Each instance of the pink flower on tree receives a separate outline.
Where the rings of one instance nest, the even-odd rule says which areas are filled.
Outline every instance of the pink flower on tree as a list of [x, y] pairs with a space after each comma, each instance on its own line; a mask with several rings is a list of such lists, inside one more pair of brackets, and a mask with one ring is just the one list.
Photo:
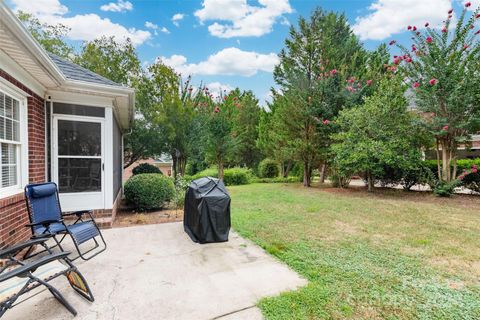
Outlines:
[[431, 84], [432, 86], [437, 84], [438, 80], [434, 78], [432, 78], [429, 82], [430, 86]]
[[476, 15], [477, 20], [479, 18], [480, 18], [480, 13]]
[[411, 30], [412, 28], [412, 26], [408, 26], [407, 29], [407, 30]]
[[366, 82], [367, 86], [370, 86], [373, 82], [373, 80], [367, 80]]
[[445, 26], [442, 30], [442, 33], [447, 33], [447, 29]]
[[464, 50], [468, 49], [469, 47], [466, 43], [463, 47]]
[[431, 43], [433, 42], [433, 38], [429, 36], [429, 37], [426, 38], [426, 42], [430, 44]]
[[413, 82], [415, 83], [411, 86], [414, 86], [412, 87], [416, 89], [417, 88], [421, 85], [420, 84], [419, 82]]
[[330, 71], [331, 76], [332, 75], [335, 75], [339, 72], [335, 69], [334, 69]]
[[449, 130], [449, 126], [448, 125], [444, 125], [446, 126], [443, 126], [442, 130], [444, 131], [448, 131]]
[[220, 111], [220, 109], [217, 105], [214, 110], [214, 113], [219, 113]]
[[472, 5], [471, 2], [466, 2], [465, 4], [465, 8], [466, 6], [467, 8], [471, 6]]
[[417, 30], [417, 27], [415, 26], [413, 26], [412, 30], [415, 31]]
[[327, 119], [325, 119], [323, 122], [324, 125], [327, 125], [331, 122]]

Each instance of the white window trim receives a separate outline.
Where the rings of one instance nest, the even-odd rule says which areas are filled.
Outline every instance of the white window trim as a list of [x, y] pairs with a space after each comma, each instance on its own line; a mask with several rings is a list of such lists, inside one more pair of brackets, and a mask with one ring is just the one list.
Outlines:
[[21, 90], [9, 82], [2, 78], [0, 78], [0, 91], [19, 101], [20, 136], [20, 147], [17, 154], [19, 161], [17, 176], [17, 185], [4, 188], [0, 188], [0, 199], [15, 195], [23, 192], [23, 188], [28, 182], [29, 177], [28, 173], [29, 169], [28, 162], [28, 112], [27, 97], [26, 93]]

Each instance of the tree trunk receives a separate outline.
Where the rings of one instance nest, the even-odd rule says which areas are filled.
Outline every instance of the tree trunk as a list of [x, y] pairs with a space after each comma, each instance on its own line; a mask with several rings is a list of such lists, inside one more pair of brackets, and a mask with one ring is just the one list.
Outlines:
[[174, 179], [176, 179], [177, 175], [177, 160], [176, 155], [177, 154], [173, 153], [170, 155], [172, 156], [172, 160], [173, 174]]
[[449, 170], [450, 172], [449, 164], [449, 160], [447, 147], [445, 141], [442, 141], [442, 180], [447, 182], [451, 181], [449, 179]]
[[374, 184], [372, 175], [370, 171], [368, 171], [367, 174], [367, 180], [368, 192], [373, 192], [374, 190]]
[[306, 160], [304, 163], [304, 171], [303, 186], [306, 187], [310, 187], [311, 183], [311, 173], [309, 164]]
[[220, 160], [218, 163], [218, 177], [219, 179], [223, 179], [224, 175], [224, 165], [223, 161]]
[[320, 169], [320, 183], [322, 183], [322, 185], [325, 181], [325, 177], [327, 168], [327, 164], [324, 162], [323, 162]]
[[287, 178], [291, 169], [292, 165], [292, 160], [288, 160], [287, 165], [283, 173], [283, 177], [286, 178]]

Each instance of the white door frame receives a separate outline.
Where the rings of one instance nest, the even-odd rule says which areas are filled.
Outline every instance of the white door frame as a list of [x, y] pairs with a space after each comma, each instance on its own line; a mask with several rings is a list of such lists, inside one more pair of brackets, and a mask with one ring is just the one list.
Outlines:
[[[105, 181], [105, 119], [102, 118], [83, 116], [60, 114], [53, 114], [52, 121], [52, 132], [51, 136], [52, 154], [52, 165], [51, 169], [53, 181], [58, 185], [59, 181], [58, 172], [58, 120], [75, 121], [100, 123], [101, 127], [101, 192], [86, 192], [64, 193], [59, 194], [61, 205], [63, 211], [69, 211], [93, 209], [101, 209], [105, 208], [105, 193], [106, 195]], [[68, 158], [98, 158], [98, 156], [68, 156]]]

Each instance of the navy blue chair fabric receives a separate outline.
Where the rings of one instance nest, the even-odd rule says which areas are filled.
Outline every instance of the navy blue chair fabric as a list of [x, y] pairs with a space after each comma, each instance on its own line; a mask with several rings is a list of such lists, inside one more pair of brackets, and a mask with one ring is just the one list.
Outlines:
[[[79, 256], [86, 261], [106, 249], [106, 244], [100, 231], [91, 214], [91, 211], [80, 211], [67, 214], [63, 214], [61, 210], [58, 194], [58, 190], [56, 184], [52, 182], [37, 184], [30, 184], [25, 187], [25, 196], [31, 224], [29, 225], [32, 229], [34, 237], [45, 235], [53, 235], [57, 244], [61, 249], [61, 243], [66, 235], [70, 235], [77, 249]], [[79, 246], [89, 240], [93, 240], [95, 244], [94, 248], [82, 253]], [[85, 254], [100, 247], [96, 239], [94, 239], [99, 236], [103, 243], [103, 249], [87, 257]], [[76, 215], [76, 221], [71, 224], [67, 224], [62, 220], [67, 215], [71, 216]], [[59, 240], [54, 236], [60, 234], [64, 236]], [[89, 219], [84, 219], [83, 215], [88, 215]]]

